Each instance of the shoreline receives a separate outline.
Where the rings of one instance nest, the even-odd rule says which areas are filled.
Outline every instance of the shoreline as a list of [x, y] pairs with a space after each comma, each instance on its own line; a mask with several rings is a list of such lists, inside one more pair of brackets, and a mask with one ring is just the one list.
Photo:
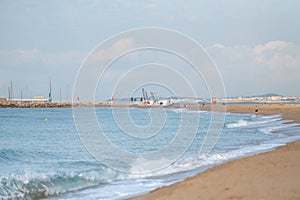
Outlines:
[[[144, 196], [129, 197], [135, 199], [289, 199], [300, 198], [300, 140], [298, 140], [272, 150], [265, 152], [240, 158], [236, 158], [214, 166], [200, 173], [172, 185], [156, 189], [148, 193], [139, 194]], [[268, 104], [258, 105], [258, 112], [255, 114], [255, 104], [216, 105], [212, 108], [209, 104], [202, 107], [198, 105], [180, 106], [170, 106], [166, 107], [156, 106], [138, 106], [119, 104], [110, 105], [108, 104], [100, 104], [94, 107], [115, 107], [126, 108], [130, 107], [141, 108], [166, 108], [211, 111], [221, 112], [225, 110], [231, 113], [266, 115], [274, 115], [281, 114], [280, 118], [284, 120], [294, 120], [293, 122], [287, 121], [285, 123], [300, 123], [300, 104]], [[76, 107], [92, 107], [95, 105], [89, 104], [77, 104]], [[285, 184], [282, 187], [281, 183]]]
[[[137, 200], [160, 199], [250, 199], [300, 199], [300, 139], [270, 151], [233, 160], [224, 163], [210, 168], [203, 172], [172, 185], [159, 188], [143, 196], [132, 198]], [[227, 106], [226, 112], [246, 114], [271, 115], [281, 114], [281, 118], [285, 120], [294, 120], [290, 123], [300, 123], [300, 105], [295, 104], [259, 105], [257, 114], [255, 112], [254, 105], [231, 105]], [[208, 105], [200, 110], [210, 110]]]
[[[201, 106], [201, 105], [196, 103], [194, 104], [185, 104], [183, 103], [167, 105], [144, 105], [140, 104], [120, 103], [114, 103], [112, 104], [100, 102], [96, 103], [84, 103], [86, 102], [76, 103], [69, 102], [61, 103], [56, 102], [38, 103], [4, 103], [0, 101], [0, 108], [61, 108], [84, 107], [109, 107], [132, 108], [182, 108], [194, 110], [200, 110], [211, 111], [212, 105], [210, 104], [205, 104], [205, 106]], [[252, 113], [254, 110], [254, 106], [256, 105], [263, 108], [266, 107], [290, 106], [300, 106], [300, 103], [282, 102], [274, 102], [265, 104], [261, 103], [256, 104], [254, 103], [246, 103], [239, 102], [235, 103], [228, 103], [222, 104], [220, 103], [212, 107], [214, 111], [225, 111], [226, 107], [228, 112], [246, 113], [244, 114]], [[249, 107], [246, 111], [244, 107]], [[242, 110], [235, 108], [240, 108], [243, 107]]]

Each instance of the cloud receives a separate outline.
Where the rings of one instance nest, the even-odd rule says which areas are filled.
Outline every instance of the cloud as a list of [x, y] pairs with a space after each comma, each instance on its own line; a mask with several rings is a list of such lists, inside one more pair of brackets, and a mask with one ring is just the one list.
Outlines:
[[[207, 48], [210, 55], [219, 68], [224, 81], [228, 96], [251, 95], [273, 92], [285, 95], [300, 95], [299, 90], [297, 86], [300, 79], [300, 46], [290, 42], [282, 41], [269, 41], [269, 42], [252, 46], [247, 45], [229, 46], [224, 44], [218, 43]], [[80, 65], [89, 52], [77, 51], [51, 52], [42, 51], [37, 48], [31, 49], [18, 49], [7, 51], [0, 51], [0, 81], [1, 87], [8, 85], [11, 79], [21, 87], [27, 83], [34, 91], [33, 86], [47, 88], [48, 81], [48, 77], [51, 76], [57, 88], [73, 82]], [[127, 59], [119, 60], [108, 70], [103, 79], [108, 85], [112, 85], [114, 81], [130, 68], [147, 62], [152, 62], [156, 61], [173, 66], [177, 69], [186, 69], [183, 64], [173, 57], [171, 58], [164, 54], [151, 54], [150, 58], [146, 57], [142, 52], [126, 56]], [[131, 38], [123, 38], [96, 51], [92, 57], [94, 62], [104, 62], [117, 56], [121, 53], [132, 49], [136, 46], [135, 41]], [[184, 75], [192, 74], [190, 71], [186, 70], [179, 71]], [[7, 94], [6, 87], [5, 87], [1, 94]], [[166, 75], [161, 74], [159, 75], [167, 77]], [[203, 94], [203, 90], [199, 90]]]
[[213, 48], [222, 49], [226, 47], [222, 44], [218, 43], [216, 44], [215, 44], [211, 47], [209, 48]]
[[112, 44], [107, 47], [103, 44], [99, 46], [89, 55], [88, 62], [91, 63], [113, 59], [118, 57], [121, 53], [134, 49], [135, 44], [133, 39], [131, 38], [123, 38], [116, 41]]
[[3, 69], [3, 67], [18, 65], [25, 65], [35, 61], [39, 59], [39, 50], [35, 48], [31, 49], [19, 49], [8, 51], [0, 51], [0, 63]]
[[271, 41], [267, 43], [262, 45], [258, 45], [253, 48], [254, 52], [254, 53], [259, 54], [263, 53], [264, 52], [272, 51], [277, 50], [281, 50], [292, 46], [293, 44], [288, 42], [282, 41]]
[[[247, 91], [251, 91], [251, 93], [260, 93], [278, 91], [279, 93], [293, 95], [300, 95], [295, 86], [300, 78], [300, 47], [293, 43], [284, 41], [270, 41], [266, 43], [253, 46], [227, 46], [223, 44], [216, 44], [208, 47], [208, 51], [219, 67], [221, 71], [230, 94], [238, 93], [247, 95]], [[242, 88], [246, 88], [243, 93]]]
[[300, 47], [295, 45], [292, 43], [290, 43], [282, 41], [272, 41], [263, 45], [259, 45], [254, 47], [253, 50], [255, 57], [255, 61], [259, 64], [270, 70], [278, 70], [281, 72], [288, 71], [286, 72], [292, 71], [299, 70], [300, 66]]
[[15, 52], [19, 58], [28, 59], [34, 59], [38, 57], [39, 51], [38, 49], [34, 48], [32, 49], [21, 49], [15, 50]]
[[23, 68], [48, 68], [50, 67], [55, 68], [59, 67], [59, 68], [72, 66], [77, 65], [79, 66], [81, 62], [88, 53], [89, 52], [79, 51], [56, 52], [49, 52], [41, 51], [35, 48], [31, 49], [19, 49], [8, 51], [0, 51], [0, 65], [4, 68], [17, 68], [20, 70]]

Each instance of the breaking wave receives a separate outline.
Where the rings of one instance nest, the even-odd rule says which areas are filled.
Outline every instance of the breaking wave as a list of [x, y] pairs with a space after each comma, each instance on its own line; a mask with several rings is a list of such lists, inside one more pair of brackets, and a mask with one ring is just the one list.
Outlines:
[[78, 190], [101, 184], [103, 184], [122, 179], [121, 175], [112, 170], [104, 167], [100, 169], [78, 172], [57, 172], [52, 174], [23, 172], [17, 172], [7, 177], [0, 177], [0, 199], [38, 199], [60, 194], [72, 191]]

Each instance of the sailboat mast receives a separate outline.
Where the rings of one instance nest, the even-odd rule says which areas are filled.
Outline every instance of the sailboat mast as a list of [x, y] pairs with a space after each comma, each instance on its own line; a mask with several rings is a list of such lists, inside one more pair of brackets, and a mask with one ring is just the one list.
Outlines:
[[8, 88], [8, 98], [10, 101], [11, 97], [11, 91], [9, 86]]
[[21, 105], [23, 101], [23, 89], [21, 89]]
[[11, 79], [11, 81], [10, 94], [10, 99], [13, 99], [13, 84]]
[[51, 77], [49, 77], [49, 102], [52, 102], [52, 88], [51, 81]]
[[60, 87], [59, 96], [59, 103], [61, 103], [61, 89]]

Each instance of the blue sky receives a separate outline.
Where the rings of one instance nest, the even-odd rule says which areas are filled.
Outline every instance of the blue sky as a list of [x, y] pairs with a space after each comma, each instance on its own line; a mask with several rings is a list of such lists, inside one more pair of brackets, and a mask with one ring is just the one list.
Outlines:
[[[300, 1], [294, 0], [281, 1], [277, 0], [261, 0], [241, 1], [237, 0], [199, 1], [136, 1], [68, 1], [64, 0], [26, 1], [0, 0], [0, 96], [7, 96], [7, 89], [12, 79], [14, 83], [14, 96], [19, 97], [22, 89], [27, 96], [42, 95], [47, 95], [48, 79], [50, 75], [53, 82], [53, 93], [57, 100], [59, 88], [63, 91], [62, 98], [70, 97], [72, 87], [77, 71], [84, 59], [92, 49], [102, 41], [115, 34], [129, 29], [145, 27], [159, 27], [177, 30], [189, 36], [206, 48], [211, 57], [218, 67], [223, 78], [226, 90], [228, 96], [250, 95], [267, 93], [271, 92], [286, 95], [300, 95], [300, 91], [297, 87], [300, 76], [300, 32], [299, 19]], [[110, 96], [103, 91], [103, 98]], [[117, 65], [110, 73], [117, 69]]]

